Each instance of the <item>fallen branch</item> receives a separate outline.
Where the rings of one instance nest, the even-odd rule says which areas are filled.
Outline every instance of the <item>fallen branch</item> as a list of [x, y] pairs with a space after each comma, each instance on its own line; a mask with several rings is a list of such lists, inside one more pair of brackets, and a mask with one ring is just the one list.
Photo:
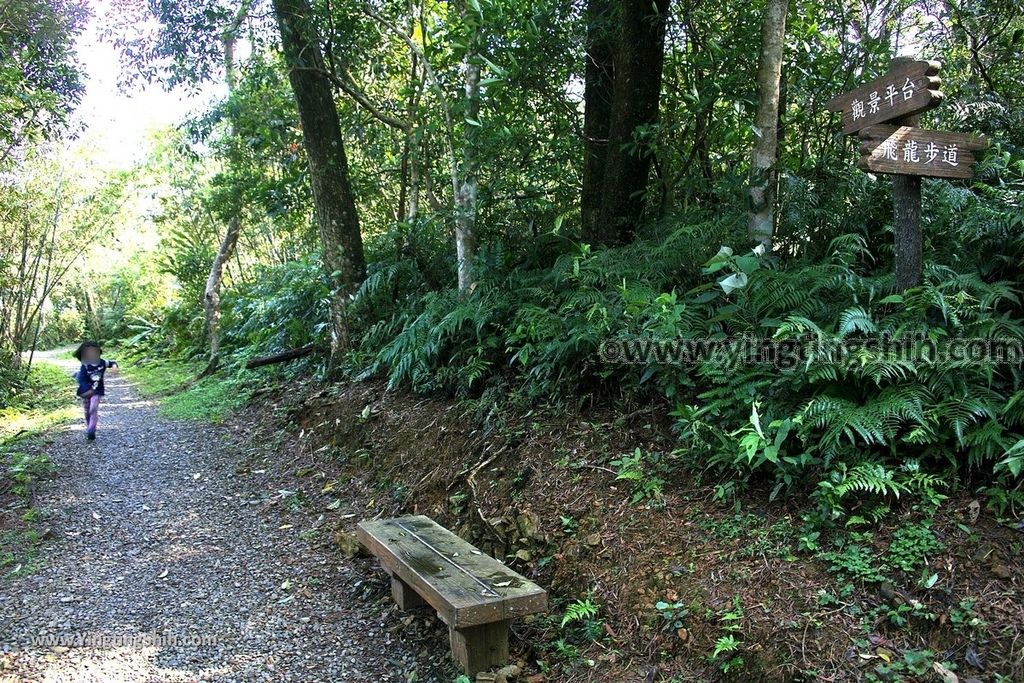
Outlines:
[[299, 348], [268, 356], [250, 359], [245, 365], [246, 369], [253, 369], [268, 365], [285, 362], [311, 354], [316, 349], [312, 344], [304, 347]]

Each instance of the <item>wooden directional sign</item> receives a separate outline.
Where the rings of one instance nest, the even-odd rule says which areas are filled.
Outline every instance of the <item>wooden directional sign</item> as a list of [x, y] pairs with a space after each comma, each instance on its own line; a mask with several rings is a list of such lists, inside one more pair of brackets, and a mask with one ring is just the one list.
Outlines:
[[896, 65], [884, 76], [854, 90], [836, 97], [826, 103], [826, 109], [842, 113], [844, 133], [852, 134], [865, 127], [913, 115], [938, 106], [942, 101], [941, 80], [937, 75], [941, 65], [938, 61], [906, 61]]
[[920, 113], [939, 105], [942, 101], [941, 82], [937, 74], [941, 66], [938, 62], [899, 57], [890, 61], [890, 70], [886, 75], [828, 102], [825, 106], [832, 111], [841, 112], [844, 132], [848, 134], [858, 133], [861, 139], [859, 168], [869, 172], [893, 174], [895, 288], [900, 291], [919, 285], [923, 277], [921, 214], [921, 176], [966, 179], [973, 177], [974, 151], [987, 147], [987, 139], [962, 134], [917, 128]]
[[989, 146], [986, 138], [959, 133], [929, 130], [908, 126], [874, 125], [860, 131], [862, 157], [857, 166], [863, 170], [872, 172], [958, 179], [968, 179], [973, 177], [974, 152]]

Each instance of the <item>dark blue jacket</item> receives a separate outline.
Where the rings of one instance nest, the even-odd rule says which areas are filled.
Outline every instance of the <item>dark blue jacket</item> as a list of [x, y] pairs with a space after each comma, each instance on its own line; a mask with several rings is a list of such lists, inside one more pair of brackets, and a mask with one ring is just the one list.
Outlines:
[[80, 396], [92, 389], [94, 394], [102, 396], [106, 393], [103, 379], [106, 369], [117, 366], [117, 362], [101, 359], [96, 363], [82, 363], [76, 377], [78, 384], [77, 394]]

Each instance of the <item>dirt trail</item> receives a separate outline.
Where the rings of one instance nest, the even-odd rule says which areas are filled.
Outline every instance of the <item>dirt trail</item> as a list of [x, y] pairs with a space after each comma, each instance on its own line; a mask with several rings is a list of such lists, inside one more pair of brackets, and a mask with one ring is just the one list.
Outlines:
[[[314, 542], [316, 517], [281, 504], [288, 492], [262, 490], [246, 477], [252, 445], [226, 427], [165, 419], [122, 378], [108, 378], [96, 442], [86, 442], [81, 423], [62, 426], [50, 433], [46, 449], [56, 467], [57, 477], [41, 486], [35, 504], [56, 537], [42, 544], [40, 567], [26, 576], [0, 579], [0, 681], [450, 681], [451, 668], [435, 647], [437, 634], [426, 633], [424, 640], [404, 628], [385, 598], [384, 582], [362, 562], [347, 561], [326, 544]], [[75, 363], [45, 353], [39, 361], [59, 364], [72, 373]]]

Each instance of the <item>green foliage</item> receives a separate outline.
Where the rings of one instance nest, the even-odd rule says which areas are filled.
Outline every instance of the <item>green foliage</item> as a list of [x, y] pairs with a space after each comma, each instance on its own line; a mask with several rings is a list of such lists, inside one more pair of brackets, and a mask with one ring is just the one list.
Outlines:
[[[496, 299], [484, 295], [462, 299], [456, 292], [450, 291], [425, 294], [420, 304], [410, 310], [398, 313], [390, 321], [372, 326], [363, 338], [362, 352], [373, 359], [362, 374], [368, 376], [386, 371], [390, 388], [408, 383], [420, 391], [437, 390], [468, 391], [490, 368], [500, 340], [491, 327], [493, 317], [500, 304]], [[371, 296], [372, 289], [364, 287], [360, 295]]]
[[659, 454], [653, 453], [645, 454], [638, 446], [632, 454], [624, 454], [610, 463], [618, 468], [617, 480], [628, 482], [632, 489], [630, 503], [635, 504], [644, 501], [659, 503], [662, 498], [662, 493], [665, 481], [655, 473], [663, 468]]
[[13, 492], [17, 495], [26, 496], [29, 485], [34, 481], [49, 475], [53, 470], [53, 465], [49, 458], [43, 453], [15, 451], [7, 455], [6, 474], [14, 483]]
[[60, 409], [67, 404], [67, 399], [72, 396], [73, 379], [57, 365], [36, 360], [27, 371], [24, 366], [12, 374], [12, 382], [0, 400], [0, 411], [7, 411], [7, 417], [21, 413], [44, 413]]
[[589, 598], [584, 599], [580, 599], [568, 605], [559, 626], [563, 628], [574, 622], [585, 622], [593, 619], [598, 615], [599, 607]]
[[[896, 578], [901, 574], [905, 578], [915, 579], [923, 572], [929, 560], [945, 548], [932, 530], [930, 518], [918, 523], [905, 524], [894, 531], [887, 548], [883, 551], [876, 547], [874, 533], [853, 531], [836, 534], [833, 539], [833, 549], [818, 551], [815, 556], [828, 565], [829, 570], [851, 580], [858, 580], [870, 583], [879, 583]], [[926, 573], [923, 580], [926, 586], [930, 582]]]
[[[736, 636], [731, 634], [718, 637], [711, 655], [711, 659], [718, 659], [719, 655], [729, 654], [738, 650], [741, 643]], [[727, 667], [731, 668], [732, 662], [723, 662], [723, 670], [727, 672]]]
[[196, 365], [174, 360], [157, 361], [136, 359], [125, 361], [122, 365], [123, 373], [134, 383], [143, 395], [158, 398], [160, 403], [159, 412], [166, 417], [176, 419], [185, 419], [218, 423], [224, 420], [227, 415], [244, 404], [248, 395], [247, 391], [255, 381], [252, 376], [238, 375], [234, 376], [216, 375], [194, 380], [200, 368]]
[[840, 545], [839, 549], [819, 552], [817, 557], [827, 563], [830, 570], [849, 578], [871, 583], [879, 583], [885, 580], [885, 576], [877, 566], [875, 554], [872, 549], [855, 541], [870, 541], [871, 534], [860, 534], [853, 537], [853, 542], [847, 543], [845, 539], [836, 539]]
[[[996, 197], [933, 185], [933, 212], [944, 217], [934, 228], [971, 226], [979, 255], [1002, 248], [1002, 270], [979, 271], [952, 245], [936, 254], [963, 268], [930, 263], [922, 287], [893, 295], [891, 268], [869, 245], [882, 238], [867, 224], [864, 233], [837, 235], [820, 257], [782, 259], [724, 248], [715, 253], [708, 236], [730, 232], [730, 218], [660, 226], [634, 244], [620, 249], [593, 251], [588, 246], [554, 240], [546, 248], [557, 256], [547, 266], [503, 273], [499, 265], [483, 274], [472, 296], [429, 289], [429, 275], [412, 260], [377, 268], [356, 296], [362, 342], [351, 363], [359, 376], [385, 375], [392, 387], [407, 383], [419, 391], [442, 390], [464, 395], [510, 384], [528, 397], [570, 397], [583, 390], [662, 396], [674, 403], [680, 442], [676, 462], [726, 472], [740, 483], [752, 477], [770, 477], [778, 494], [806, 481], [822, 481], [816, 496], [829, 517], [847, 513], [845, 500], [894, 499], [908, 492], [938, 501], [949, 469], [986, 476], [1019, 474], [1022, 412], [1020, 377], [1013, 363], [933, 356], [950, 339], [982, 339], [1019, 344], [1024, 338], [1020, 303], [1008, 254], [1024, 254], [1022, 241], [1000, 242], [1001, 227], [980, 222], [979, 216], [1010, 209], [1019, 201], [1019, 192]], [[603, 343], [640, 341], [727, 342], [715, 353], [676, 363], [655, 348], [632, 364], [602, 363], [598, 353]], [[906, 358], [869, 342], [876, 338], [902, 340], [912, 353]], [[751, 340], [757, 340], [774, 354], [750, 359]], [[625, 479], [641, 481], [640, 469], [622, 461]], [[1003, 163], [996, 172], [1012, 179], [1023, 172]]]
[[[834, 470], [835, 483], [826, 478], [820, 493], [835, 503], [850, 491], [897, 496], [909, 485], [919, 489], [936, 488], [940, 480], [917, 470], [906, 485], [891, 476], [885, 460], [899, 468], [910, 458], [918, 469], [949, 467], [992, 472], [998, 463], [1014, 457], [1010, 447], [1020, 438], [1014, 395], [1021, 390], [1014, 362], [927, 357], [928, 348], [954, 338], [1002, 340], [1019, 345], [1024, 329], [1018, 321], [1020, 301], [1010, 282], [933, 265], [923, 286], [900, 295], [886, 295], [888, 276], [863, 274], [871, 258], [861, 237], [851, 236], [834, 239], [829, 261], [786, 269], [753, 268], [744, 286], [731, 296], [707, 295], [717, 302], [700, 319], [711, 322], [705, 333], [734, 335], [767, 332], [785, 354], [792, 348], [783, 365], [724, 363], [718, 358], [698, 362], [693, 374], [710, 387], [697, 394], [699, 405], [683, 404], [676, 410], [686, 455], [706, 454], [712, 464], [731, 469], [737, 474], [772, 471], [779, 491], [795, 482], [803, 469]], [[871, 335], [904, 339], [924, 357], [923, 362], [900, 357], [858, 342]], [[881, 460], [866, 463], [869, 452]], [[707, 270], [712, 273], [718, 264], [712, 259]], [[673, 367], [653, 372], [675, 372]]]
[[821, 509], [830, 520], [843, 515], [842, 500], [852, 493], [862, 506], [871, 496], [899, 498], [901, 494], [914, 493], [936, 504], [944, 498], [935, 490], [946, 485], [939, 476], [920, 471], [918, 462], [910, 460], [900, 470], [890, 470], [877, 462], [860, 462], [847, 469], [846, 463], [838, 463], [826, 479], [819, 482], [815, 495]]
[[157, 360], [135, 357], [123, 358], [121, 370], [128, 379], [133, 382], [138, 390], [145, 396], [157, 397], [171, 394], [185, 389], [200, 369], [197, 365], [193, 365], [173, 359], [165, 359]]
[[87, 4], [73, 0], [11, 0], [0, 6], [0, 166], [8, 160], [10, 151], [39, 136], [49, 138], [61, 132], [71, 111], [85, 92], [80, 67], [75, 57], [74, 43], [84, 28], [89, 12]]
[[36, 551], [41, 539], [32, 524], [37, 520], [37, 513], [31, 506], [31, 493], [37, 482], [52, 475], [55, 466], [47, 454], [39, 437], [47, 430], [78, 416], [79, 412], [72, 404], [74, 382], [60, 367], [36, 361], [26, 376], [19, 372], [14, 393], [5, 396], [0, 409], [0, 492], [14, 494], [15, 500], [7, 503], [9, 513], [22, 508], [21, 521], [25, 523], [24, 528], [10, 525], [0, 532], [0, 569], [7, 575], [22, 575], [32, 570], [37, 564]]
[[661, 620], [661, 630], [666, 631], [675, 631], [685, 626], [685, 619], [689, 612], [684, 603], [679, 601], [671, 603], [660, 601], [655, 604], [655, 608]]
[[207, 377], [194, 383], [186, 390], [166, 397], [160, 400], [160, 413], [168, 418], [193, 420], [220, 423], [232, 412], [242, 406], [248, 398], [248, 390], [252, 388], [252, 378]]
[[745, 663], [743, 657], [738, 654], [742, 645], [741, 628], [740, 623], [744, 616], [742, 604], [738, 596], [733, 599], [733, 608], [720, 616], [720, 628], [722, 633], [716, 641], [715, 646], [709, 656], [710, 660], [717, 663], [720, 670], [726, 674], [735, 670], [743, 670]]
[[224, 332], [222, 342], [223, 352], [238, 363], [254, 356], [267, 355], [312, 344], [324, 348], [328, 345], [327, 302], [329, 292], [318, 256], [314, 255], [308, 258], [275, 266], [258, 268], [253, 280], [232, 288], [225, 293], [222, 302]]
[[944, 547], [931, 529], [929, 523], [905, 525], [897, 529], [886, 553], [886, 561], [888, 565], [907, 574], [915, 574], [928, 557], [932, 556]]

